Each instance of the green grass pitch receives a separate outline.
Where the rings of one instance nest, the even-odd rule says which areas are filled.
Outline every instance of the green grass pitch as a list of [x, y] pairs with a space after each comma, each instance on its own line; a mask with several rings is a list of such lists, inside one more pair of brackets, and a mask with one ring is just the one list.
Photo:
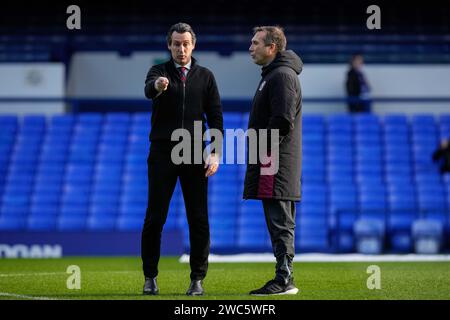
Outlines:
[[[292, 296], [254, 297], [248, 296], [249, 291], [262, 285], [274, 275], [274, 263], [210, 263], [209, 271], [204, 283], [205, 295], [201, 297], [186, 297], [185, 292], [189, 283], [189, 264], [179, 263], [177, 257], [162, 257], [160, 263], [160, 272], [158, 279], [160, 290], [160, 296], [142, 296], [143, 278], [140, 259], [136, 257], [104, 258], [76, 257], [57, 259], [0, 259], [0, 299], [107, 299], [111, 300], [124, 299], [161, 299], [168, 300], [189, 299], [227, 300], [312, 299], [441, 299], [450, 300], [450, 262], [346, 262], [304, 263], [298, 262], [294, 264], [295, 281], [300, 290], [299, 294]], [[81, 271], [81, 289], [67, 289], [67, 280], [70, 274], [66, 273], [68, 265], [78, 265]], [[367, 289], [367, 279], [372, 275], [366, 272], [369, 265], [376, 265], [380, 267], [380, 289]]]

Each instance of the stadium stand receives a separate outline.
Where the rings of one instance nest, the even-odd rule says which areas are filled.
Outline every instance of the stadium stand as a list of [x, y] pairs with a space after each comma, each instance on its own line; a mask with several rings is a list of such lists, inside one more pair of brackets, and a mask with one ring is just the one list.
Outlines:
[[[438, 250], [448, 250], [450, 235], [450, 175], [439, 175], [437, 165], [431, 161], [431, 154], [441, 138], [450, 136], [449, 116], [388, 114], [384, 116], [369, 114], [350, 115], [346, 114], [321, 115], [305, 113], [304, 118], [302, 201], [297, 204], [297, 224], [296, 247], [299, 252], [353, 252], [359, 248], [373, 248], [359, 241], [375, 234], [380, 242], [379, 252], [411, 252], [419, 247], [431, 250], [420, 238], [433, 237], [439, 241]], [[42, 115], [0, 115], [0, 228], [2, 232], [15, 231], [94, 232], [115, 230], [120, 232], [141, 230], [147, 203], [147, 174], [146, 159], [149, 147], [150, 113], [83, 113], [76, 115], [55, 115], [48, 118]], [[241, 200], [245, 165], [223, 164], [216, 176], [210, 179], [209, 202], [212, 252], [248, 251], [252, 252], [267, 251], [271, 248], [260, 202]], [[165, 229], [180, 229], [184, 231], [184, 245], [189, 246], [188, 234], [181, 189], [176, 186]], [[246, 128], [248, 113], [226, 112], [224, 116], [225, 128]]]
[[346, 63], [351, 55], [356, 52], [362, 53], [367, 63], [450, 63], [449, 38], [449, 5], [418, 6], [396, 2], [383, 2], [383, 13], [383, 28], [369, 34], [361, 16], [366, 14], [367, 4], [346, 0], [334, 3], [322, 0], [302, 5], [300, 11], [295, 0], [284, 1], [282, 5], [276, 6], [269, 0], [228, 1], [222, 0], [207, 5], [201, 0], [195, 0], [177, 4], [177, 12], [173, 14], [173, 2], [150, 3], [142, 1], [117, 2], [113, 6], [107, 1], [77, 1], [82, 13], [90, 12], [82, 17], [82, 29], [74, 33], [66, 28], [66, 2], [46, 4], [42, 1], [31, 3], [25, 8], [14, 3], [6, 3], [2, 5], [0, 33], [0, 61], [12, 62], [25, 61], [55, 61], [68, 62], [72, 53], [79, 51], [116, 51], [125, 56], [137, 51], [166, 50], [165, 35], [167, 27], [176, 21], [183, 20], [194, 25], [201, 37], [197, 49], [204, 51], [215, 51], [225, 55], [248, 49], [248, 36], [254, 26], [264, 24], [280, 24], [286, 28], [290, 49], [302, 53], [302, 58], [309, 63]]

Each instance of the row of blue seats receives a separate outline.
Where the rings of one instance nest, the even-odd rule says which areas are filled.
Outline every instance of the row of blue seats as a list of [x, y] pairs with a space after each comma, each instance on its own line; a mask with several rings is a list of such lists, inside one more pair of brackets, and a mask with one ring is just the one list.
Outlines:
[[[402, 114], [388, 114], [383, 116], [379, 116], [374, 114], [360, 114], [356, 115], [342, 114], [321, 115], [320, 114], [303, 114], [303, 123], [305, 127], [322, 126], [326, 125], [329, 127], [344, 130], [349, 127], [365, 129], [369, 131], [376, 127], [381, 126], [397, 128], [408, 126], [418, 130], [439, 125], [450, 126], [450, 116], [446, 114], [437, 116], [430, 114], [414, 114], [409, 116]], [[25, 115], [22, 119], [15, 115], [0, 115], [0, 127], [17, 127], [19, 124], [25, 127], [29, 127], [42, 128], [46, 126], [55, 127], [70, 127], [78, 125], [86, 125], [86, 128], [98, 125], [129, 125], [150, 126], [150, 121], [151, 113], [108, 113], [104, 114], [96, 113], [85, 113], [78, 115], [59, 115], [53, 116], [49, 119], [41, 115]], [[224, 112], [224, 124], [230, 123], [234, 124], [248, 121], [248, 113], [236, 112]]]
[[[64, 230], [106, 229], [139, 230], [142, 226], [146, 202], [146, 154], [148, 150], [149, 113], [137, 125], [134, 116], [124, 115], [108, 116], [93, 114], [76, 117], [53, 117], [45, 129], [31, 129], [30, 120], [23, 120], [22, 124], [11, 125], [4, 133], [0, 144], [7, 154], [2, 163], [5, 177], [0, 183], [1, 204], [0, 209], [0, 228], [42, 228], [49, 227]], [[336, 215], [345, 210], [375, 209], [380, 212], [389, 212], [404, 208], [416, 213], [438, 207], [444, 213], [447, 206], [447, 179], [437, 175], [430, 163], [421, 164], [412, 161], [420, 149], [421, 144], [433, 129], [428, 128], [415, 138], [413, 148], [407, 149], [414, 157], [402, 158], [391, 148], [389, 143], [382, 147], [383, 139], [373, 138], [380, 125], [373, 125], [375, 119], [387, 133], [390, 119], [401, 122], [399, 117], [341, 116], [319, 117], [304, 115], [304, 155], [303, 201], [298, 207], [298, 243], [303, 249], [314, 244], [324, 250], [331, 244], [330, 232], [336, 232]], [[268, 237], [261, 209], [241, 200], [243, 175], [246, 166], [231, 166], [223, 165], [216, 176], [210, 179], [210, 218], [213, 244], [248, 246], [256, 249], [261, 238], [267, 246]], [[167, 228], [180, 227], [187, 230], [181, 193], [178, 189], [171, 205]], [[247, 114], [225, 114], [225, 128], [245, 127]], [[17, 157], [17, 146], [25, 148], [27, 140], [21, 138], [22, 133], [34, 131], [39, 138], [29, 140], [28, 149]], [[382, 152], [395, 155], [397, 162], [383, 161]], [[323, 123], [323, 134], [311, 135], [308, 141], [308, 133], [322, 130], [320, 125], [313, 124], [316, 120]], [[412, 185], [415, 191], [410, 192], [393, 186]], [[413, 129], [406, 133], [415, 137], [416, 125], [411, 124], [407, 124]], [[66, 154], [65, 158], [51, 157], [53, 150], [57, 150], [57, 154]], [[311, 183], [322, 176], [324, 187]], [[331, 140], [342, 143], [339, 149], [329, 144]], [[107, 142], [102, 140], [107, 131], [113, 137]], [[439, 127], [444, 128], [445, 117], [440, 117]], [[359, 123], [364, 123], [370, 135], [358, 129], [364, 127]], [[112, 122], [116, 122], [118, 130], [114, 134]], [[373, 142], [377, 145], [365, 147], [364, 143]], [[70, 156], [74, 148], [78, 153], [77, 157]], [[39, 158], [42, 144], [42, 154], [50, 158]], [[116, 137], [120, 145], [112, 147]], [[425, 116], [424, 123], [428, 123], [430, 118]], [[335, 185], [342, 192], [334, 192]], [[384, 134], [393, 139], [396, 135]], [[65, 124], [53, 126], [58, 121]], [[107, 162], [108, 156], [115, 161]], [[138, 130], [134, 133], [130, 135], [130, 130]], [[64, 147], [52, 149], [55, 145]]]

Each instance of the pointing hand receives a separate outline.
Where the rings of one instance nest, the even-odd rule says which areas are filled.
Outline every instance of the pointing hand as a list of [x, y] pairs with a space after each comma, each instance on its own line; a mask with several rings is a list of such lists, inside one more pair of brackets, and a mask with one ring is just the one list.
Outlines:
[[155, 82], [155, 89], [160, 93], [166, 90], [169, 84], [169, 80], [167, 78], [163, 77], [159, 77]]

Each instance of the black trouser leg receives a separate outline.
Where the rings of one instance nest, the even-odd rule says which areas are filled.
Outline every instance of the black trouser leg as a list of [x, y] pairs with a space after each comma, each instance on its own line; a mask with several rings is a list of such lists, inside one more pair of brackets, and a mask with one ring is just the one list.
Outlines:
[[348, 105], [348, 110], [352, 113], [357, 113], [367, 111], [364, 104], [362, 103], [352, 103]]
[[180, 177], [180, 182], [184, 199], [189, 227], [190, 245], [190, 262], [191, 272], [190, 276], [191, 280], [201, 280], [205, 278], [208, 267], [208, 258], [210, 250], [210, 237], [207, 202], [207, 194], [208, 180], [205, 176], [205, 171], [203, 164], [197, 165], [184, 165], [181, 170]]
[[293, 268], [292, 263], [295, 253], [295, 217], [296, 211], [295, 202], [291, 201], [285, 201], [270, 199], [263, 200], [263, 205], [266, 221], [271, 239], [274, 254], [277, 260], [276, 271], [276, 279], [281, 280], [287, 283], [292, 276]]
[[143, 269], [145, 277], [156, 277], [158, 273], [158, 264], [160, 256], [161, 238], [162, 231], [167, 217], [170, 201], [176, 185], [178, 172], [177, 167], [172, 162], [170, 158], [170, 152], [161, 152], [155, 147], [150, 152], [148, 163], [148, 205], [142, 233], [141, 246], [141, 255], [143, 263]]

